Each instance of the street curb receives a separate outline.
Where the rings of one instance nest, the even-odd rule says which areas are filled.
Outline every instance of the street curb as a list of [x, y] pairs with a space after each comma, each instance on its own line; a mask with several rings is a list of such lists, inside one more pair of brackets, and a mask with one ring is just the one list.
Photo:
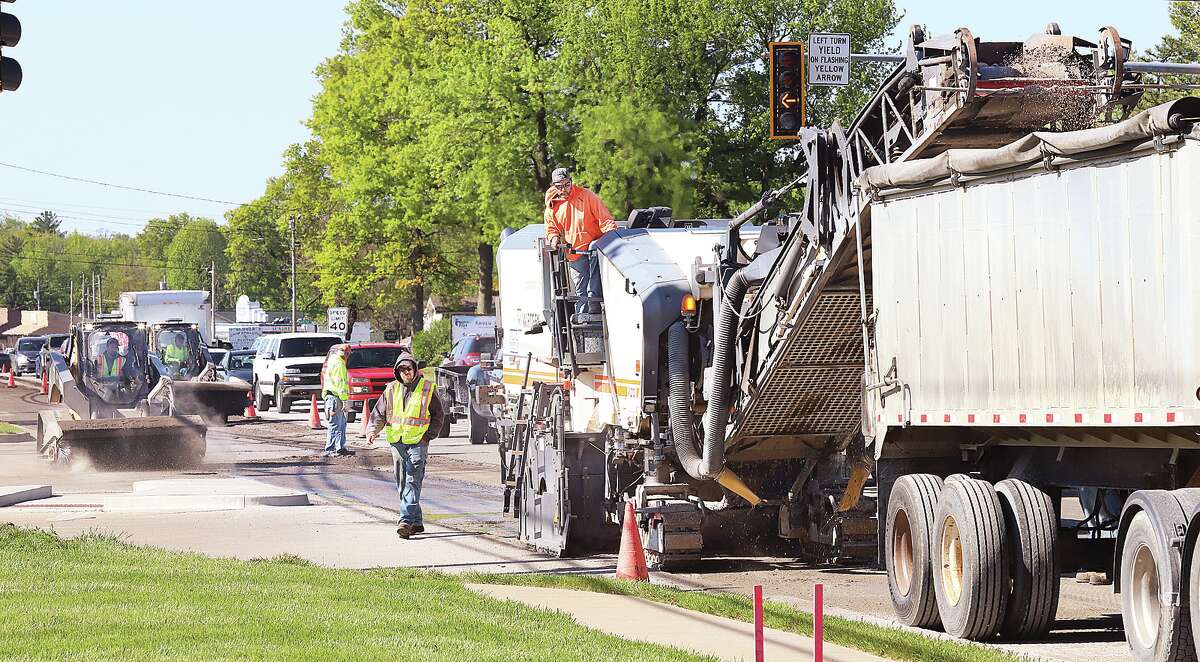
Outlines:
[[102, 498], [104, 512], [127, 511], [175, 511], [238, 510], [257, 505], [266, 506], [311, 506], [307, 492], [276, 495], [135, 495], [131, 496], [111, 495]]
[[49, 485], [25, 485], [21, 486], [0, 487], [0, 507], [5, 507], [24, 502], [33, 500], [44, 499], [52, 497], [52, 487]]

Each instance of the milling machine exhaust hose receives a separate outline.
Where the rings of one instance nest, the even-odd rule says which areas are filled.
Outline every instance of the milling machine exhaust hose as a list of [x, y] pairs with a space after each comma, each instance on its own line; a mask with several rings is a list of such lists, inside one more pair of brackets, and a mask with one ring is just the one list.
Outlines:
[[690, 475], [696, 478], [703, 478], [701, 471], [702, 458], [698, 452], [693, 437], [691, 402], [689, 347], [689, 333], [683, 321], [679, 320], [672, 324], [668, 330], [669, 421], [674, 445], [679, 464]]
[[750, 284], [744, 273], [738, 272], [731, 279], [726, 289], [727, 305], [720, 310], [714, 361], [714, 393], [709, 405], [703, 452], [698, 455], [693, 437], [688, 332], [682, 321], [675, 322], [668, 330], [668, 343], [669, 407], [671, 430], [677, 457], [682, 468], [695, 479], [715, 480], [723, 487], [737, 494], [753, 505], [761, 504], [761, 499], [733, 472], [725, 467], [724, 448], [728, 389], [723, 386], [729, 382], [732, 369], [732, 351], [741, 303]]

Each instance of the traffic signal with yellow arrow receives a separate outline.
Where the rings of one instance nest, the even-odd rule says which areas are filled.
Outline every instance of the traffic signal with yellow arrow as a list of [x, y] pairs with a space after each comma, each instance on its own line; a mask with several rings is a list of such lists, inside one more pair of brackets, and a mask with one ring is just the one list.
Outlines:
[[775, 139], [798, 139], [805, 122], [805, 63], [803, 42], [771, 42], [769, 46], [770, 116], [770, 138]]

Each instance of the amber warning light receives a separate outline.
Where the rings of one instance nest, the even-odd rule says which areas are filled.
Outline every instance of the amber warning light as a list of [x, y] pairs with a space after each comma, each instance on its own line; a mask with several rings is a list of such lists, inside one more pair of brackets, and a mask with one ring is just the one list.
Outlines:
[[770, 138], [775, 139], [798, 139], [805, 122], [805, 107], [806, 73], [804, 51], [805, 46], [803, 42], [771, 42], [769, 46], [770, 128]]
[[696, 315], [698, 308], [696, 298], [691, 294], [685, 294], [681, 301], [681, 314], [687, 316], [692, 316]]

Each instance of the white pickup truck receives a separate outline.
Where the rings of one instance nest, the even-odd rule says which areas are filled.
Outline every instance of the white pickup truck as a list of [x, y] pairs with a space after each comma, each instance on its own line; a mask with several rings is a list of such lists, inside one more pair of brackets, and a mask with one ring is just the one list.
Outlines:
[[320, 395], [320, 373], [323, 360], [330, 347], [344, 340], [338, 335], [326, 333], [286, 333], [271, 336], [262, 342], [254, 359], [252, 375], [253, 380], [252, 391], [257, 409], [266, 411], [273, 402], [280, 413], [290, 413], [291, 405], [295, 400], [310, 398], [314, 394]]

